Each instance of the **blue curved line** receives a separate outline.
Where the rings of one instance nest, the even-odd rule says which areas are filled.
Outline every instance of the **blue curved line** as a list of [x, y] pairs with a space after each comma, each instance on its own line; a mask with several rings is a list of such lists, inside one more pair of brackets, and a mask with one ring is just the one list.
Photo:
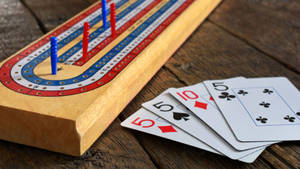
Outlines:
[[[108, 62], [122, 50], [126, 47], [126, 45], [133, 41], [136, 38], [148, 27], [159, 17], [165, 12], [173, 5], [174, 5], [177, 0], [171, 0], [167, 3], [151, 16], [143, 23], [137, 28], [118, 44], [107, 53], [99, 60], [95, 63], [93, 65], [80, 75], [76, 77], [64, 80], [46, 80], [38, 78], [33, 80], [39, 80], [34, 82], [37, 83], [44, 85], [55, 86], [57, 86], [71, 84], [75, 82], [80, 82], [92, 76]], [[33, 68], [41, 62], [37, 61], [34, 61], [31, 67], [32, 68]], [[22, 75], [32, 75], [33, 71], [30, 73], [23, 72], [25, 73]], [[32, 78], [31, 81], [34, 77], [30, 77]]]
[[[50, 49], [42, 53], [30, 62], [25, 65], [23, 67], [21, 72], [23, 77], [30, 82], [39, 84], [43, 79], [42, 79], [38, 77], [33, 73], [33, 69], [34, 69], [36, 65], [42, 62], [49, 57], [50, 57]], [[74, 32], [67, 37], [60, 41], [57, 46], [58, 50], [65, 46], [65, 45], [69, 43], [82, 34], [83, 30], [83, 26], [82, 26]], [[102, 16], [100, 15], [97, 17], [96, 17], [89, 22], [91, 26], [95, 26], [94, 25], [101, 20]], [[130, 0], [121, 0], [116, 4], [116, 8], [118, 8], [122, 6]], [[58, 63], [61, 57], [61, 55], [58, 59]], [[24, 58], [27, 59], [29, 58]]]
[[[58, 58], [58, 62], [63, 63], [69, 58], [77, 52], [82, 49], [82, 41], [81, 41], [67, 51]], [[125, 16], [132, 10], [142, 3], [142, 2], [146, 0], [138, 0], [129, 7], [122, 11], [116, 18], [117, 21], [122, 19]], [[102, 25], [100, 28], [99, 28], [95, 31], [89, 35], [89, 41], [91, 41], [98, 37], [100, 35], [105, 31]], [[110, 27], [110, 23], [107, 23], [107, 27], [109, 28]], [[99, 18], [101, 17], [96, 17]], [[65, 43], [64, 45], [66, 45]]]

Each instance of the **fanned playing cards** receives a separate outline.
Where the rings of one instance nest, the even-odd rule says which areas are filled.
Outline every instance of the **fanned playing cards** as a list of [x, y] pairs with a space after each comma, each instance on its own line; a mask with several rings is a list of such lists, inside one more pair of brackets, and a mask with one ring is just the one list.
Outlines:
[[248, 79], [241, 77], [218, 80], [209, 80], [190, 86], [179, 88], [171, 88], [165, 91], [154, 99], [142, 104], [142, 108], [121, 123], [122, 126], [158, 136], [211, 152], [217, 154], [226, 156], [232, 159], [248, 163], [252, 163], [264, 150], [268, 146], [281, 141], [296, 140], [300, 140], [300, 135], [295, 134], [300, 128], [300, 104], [296, 104], [300, 98], [300, 94], [298, 90], [287, 78], [281, 77], [253, 78]]

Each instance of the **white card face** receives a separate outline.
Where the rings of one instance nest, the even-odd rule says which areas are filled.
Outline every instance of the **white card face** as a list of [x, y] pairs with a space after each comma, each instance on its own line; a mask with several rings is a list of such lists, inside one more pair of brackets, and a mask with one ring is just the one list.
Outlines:
[[218, 154], [220, 154], [219, 152], [210, 147], [206, 144], [200, 141], [194, 137], [186, 133], [177, 127], [171, 124], [165, 120], [161, 118], [147, 110], [143, 108], [141, 108], [135, 113], [129, 117], [124, 121], [121, 124], [121, 126], [133, 129], [154, 135], [161, 137], [181, 143], [185, 144], [201, 149]]
[[[137, 111], [137, 112], [133, 114], [121, 123], [121, 126], [136, 130], [154, 135], [174, 141], [195, 147], [201, 149], [214, 153], [222, 155], [221, 153], [208, 146], [208, 145], [200, 141], [194, 137], [188, 134], [177, 127], [171, 124], [167, 121], [163, 119], [149, 111], [143, 108], [142, 108]], [[258, 150], [258, 151], [248, 155], [237, 160], [248, 163], [251, 163], [265, 150], [263, 149]]]
[[259, 150], [246, 156], [239, 159], [237, 160], [247, 163], [251, 163], [255, 161], [258, 157], [265, 149], [266, 148], [263, 148]]
[[202, 121], [191, 112], [188, 110], [174, 98], [168, 93], [165, 92], [152, 100], [143, 104], [142, 106], [147, 109], [159, 116], [170, 122], [191, 135], [197, 138], [201, 141], [225, 155], [232, 159], [238, 159], [257, 151], [261, 149], [261, 147], [243, 151], [237, 151], [209, 127]]
[[236, 149], [239, 150], [245, 150], [266, 145], [273, 144], [275, 142], [244, 142], [238, 141], [232, 132], [226, 121], [223, 116], [214, 103], [213, 99], [208, 92], [205, 87], [203, 83], [199, 83], [199, 84], [191, 86], [176, 89], [172, 89], [168, 92], [184, 105], [216, 132], [224, 139]]
[[293, 140], [300, 140], [300, 135], [296, 134], [300, 129], [300, 106], [299, 102], [300, 98], [300, 93], [288, 79], [280, 77], [275, 78], [262, 78], [252, 79], [230, 80], [225, 80], [205, 81], [204, 84], [212, 96], [238, 140], [243, 141], [270, 141]]

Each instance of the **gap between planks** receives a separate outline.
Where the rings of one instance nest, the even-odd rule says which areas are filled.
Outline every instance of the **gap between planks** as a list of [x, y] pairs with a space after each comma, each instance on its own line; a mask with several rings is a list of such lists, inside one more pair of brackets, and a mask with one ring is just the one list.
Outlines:
[[37, 24], [42, 32], [44, 34], [45, 34], [50, 30], [47, 30], [45, 26], [35, 13], [26, 3], [24, 0], [19, 0], [22, 5], [23, 5], [25, 9], [27, 9], [32, 16], [35, 20], [37, 23]]
[[265, 55], [282, 65], [286, 68], [290, 70], [291, 71], [295, 72], [296, 74], [300, 74], [300, 70], [299, 72], [298, 70], [294, 68], [290, 65], [284, 62], [272, 55], [262, 49], [261, 49], [258, 47], [257, 47], [245, 38], [242, 37], [237, 34], [236, 34], [228, 29], [227, 29], [219, 24], [218, 24], [210, 19], [208, 18], [207, 20], [211, 23], [218, 27], [226, 32], [242, 41], [256, 50], [261, 53]]

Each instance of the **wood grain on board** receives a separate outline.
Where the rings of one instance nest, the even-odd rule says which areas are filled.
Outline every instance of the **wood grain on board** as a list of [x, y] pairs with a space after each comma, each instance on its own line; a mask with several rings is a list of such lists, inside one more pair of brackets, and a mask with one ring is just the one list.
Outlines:
[[[179, 87], [200, 82], [207, 79], [217, 79], [238, 76], [252, 77], [263, 76], [287, 76], [299, 89], [299, 74], [294, 72], [298, 69], [299, 62], [297, 52], [298, 52], [299, 32], [295, 32], [299, 19], [299, 9], [297, 1], [283, 1], [225, 0], [207, 21], [201, 26], [196, 31], [144, 88], [126, 108], [120, 116], [121, 121], [140, 108], [141, 103], [150, 100], [169, 87]], [[246, 164], [184, 145], [146, 134], [119, 127], [120, 120], [116, 119], [105, 133], [99, 138], [88, 152], [80, 158], [63, 155], [3, 141], [0, 142], [0, 168], [157, 168], [270, 168], [299, 168], [300, 152], [300, 144], [296, 142], [285, 142], [277, 144], [269, 148], [252, 164]], [[4, 4], [6, 10], [0, 10], [0, 21], [5, 18], [5, 23], [11, 23], [0, 26], [0, 51], [6, 54], [1, 58], [9, 56], [40, 36], [43, 32], [28, 10], [17, 0], [3, 0], [0, 4]], [[72, 12], [62, 11], [55, 13], [55, 8], [49, 8], [47, 12], [52, 13], [53, 18], [47, 21], [48, 16], [44, 16], [38, 12], [43, 3], [32, 0], [24, 0], [28, 6], [42, 22], [46, 26], [48, 31], [74, 15]], [[86, 8], [85, 2], [92, 3], [96, 0], [71, 0], [76, 4], [84, 4], [73, 7], [79, 11]], [[44, 3], [61, 4], [58, 0], [49, 1]], [[60, 16], [59, 12], [65, 12], [66, 17]], [[25, 23], [29, 23], [26, 28], [19, 26]], [[17, 30], [18, 36], [13, 36], [14, 31], [11, 29]], [[72, 5], [70, 0], [63, 3]], [[25, 31], [33, 32], [27, 35]], [[11, 39], [5, 39], [1, 37], [8, 37]], [[118, 160], [122, 161], [116, 164]], [[21, 15], [27, 16], [22, 18]]]
[[[82, 157], [75, 157], [64, 155], [22, 145], [11, 143], [4, 141], [0, 141], [0, 168], [88, 168], [100, 167], [103, 168], [155, 168], [154, 164], [136, 139], [127, 131], [120, 127], [120, 119], [116, 119], [106, 131]], [[1, 22], [6, 23], [1, 28], [0, 52], [6, 55], [1, 55], [2, 60], [14, 53], [29, 43], [42, 35], [37, 23], [34, 18], [26, 8], [17, 0], [2, 0], [1, 4], [0, 13]], [[2, 38], [10, 35], [11, 41], [16, 43], [11, 46], [9, 39], [2, 40]], [[25, 28], [24, 23], [28, 23]], [[13, 36], [14, 33], [19, 36]]]
[[[220, 0], [205, 0], [203, 1], [195, 1], [180, 13], [172, 23], [153, 40], [147, 39], [152, 42], [148, 47], [142, 50], [134, 60], [127, 65], [126, 60], [130, 60], [133, 54], [129, 54], [124, 61], [120, 62], [122, 67], [126, 66], [123, 71], [117, 72], [121, 68], [112, 69], [106, 76], [111, 77], [117, 75], [111, 79], [103, 85], [90, 91], [84, 92], [87, 88], [81, 87], [81, 93], [64, 96], [69, 90], [63, 90], [53, 97], [41, 97], [41, 95], [48, 86], [41, 89], [37, 81], [28, 85], [37, 85], [26, 93], [17, 92], [9, 89], [4, 85], [0, 85], [0, 90], [1, 96], [6, 96], [5, 99], [0, 100], [0, 138], [6, 140], [75, 156], [80, 156], [85, 152], [104, 131], [134, 97], [193, 31], [208, 15], [219, 4]], [[50, 59], [49, 57], [34, 67], [34, 74], [43, 79], [57, 80], [68, 79], [79, 76], [101, 58], [117, 44], [130, 34], [133, 30], [147, 19], [149, 15], [144, 15], [111, 43], [96, 54], [85, 64], [81, 66], [73, 66], [62, 64], [58, 65], [63, 69], [55, 75], [50, 74]], [[32, 0], [19, 1], [35, 19], [39, 28], [45, 32], [50, 28], [57, 16], [66, 16], [67, 11], [70, 11], [68, 15], [74, 15], [76, 10], [88, 3], [85, 1], [71, 2], [67, 0], [56, 3], [52, 1], [40, 2]], [[79, 42], [82, 37], [78, 37], [58, 51], [58, 55], [65, 51]], [[31, 44], [38, 42], [59, 29], [63, 25], [60, 25], [43, 36]], [[59, 6], [55, 8], [56, 16], [49, 16], [50, 6]], [[95, 3], [72, 18], [74, 19], [95, 6]], [[155, 12], [160, 9], [159, 5], [152, 8], [149, 13]], [[3, 84], [11, 84], [9, 77], [8, 80], [1, 79]], [[73, 4], [78, 7], [71, 10], [66, 9]], [[169, 1], [156, 1], [162, 5]], [[102, 22], [98, 22], [94, 27], [100, 27]], [[16, 77], [22, 71], [15, 71]], [[3, 73], [3, 78], [8, 77], [7, 73]], [[131, 4], [136, 1], [129, 1], [126, 5]], [[17, 88], [16, 90], [22, 91], [25, 89]], [[6, 60], [13, 58], [15, 54]], [[95, 81], [93, 84], [100, 84]], [[177, 12], [173, 12], [175, 17]], [[137, 46], [137, 51], [141, 48]], [[3, 61], [1, 65], [6, 64]], [[18, 79], [22, 80], [23, 76]], [[8, 67], [11, 65], [4, 65]], [[83, 85], [78, 83], [79, 86]]]

